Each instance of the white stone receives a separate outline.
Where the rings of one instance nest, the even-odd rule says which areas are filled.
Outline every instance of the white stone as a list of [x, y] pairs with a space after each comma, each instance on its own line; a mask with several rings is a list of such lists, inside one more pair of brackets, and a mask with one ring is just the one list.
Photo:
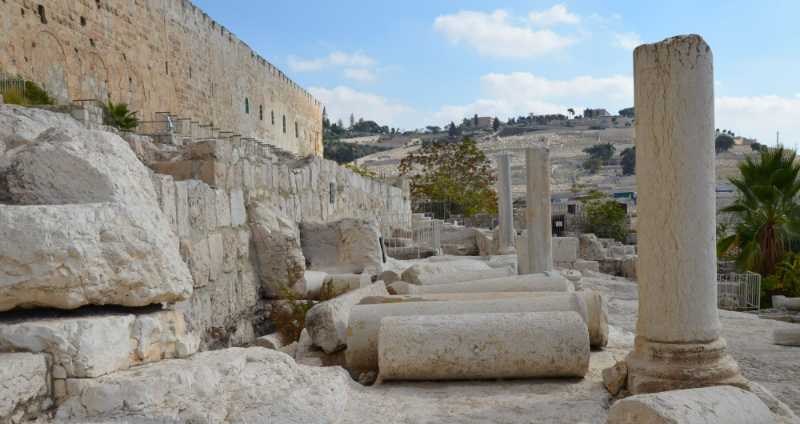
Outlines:
[[302, 280], [305, 270], [305, 259], [300, 245], [299, 230], [296, 223], [265, 203], [261, 202], [252, 202], [248, 208], [252, 241], [255, 248], [256, 267], [264, 294], [268, 297], [273, 298], [280, 297], [285, 289], [292, 287]]
[[576, 312], [550, 312], [546, 313], [510, 313], [388, 317], [381, 319], [378, 347], [379, 380], [427, 380], [562, 377], [584, 377], [589, 367], [589, 343], [586, 326], [581, 317]]
[[578, 259], [573, 263], [573, 268], [578, 271], [583, 272], [587, 271], [600, 272], [600, 265], [598, 261]]
[[159, 205], [149, 172], [138, 160], [125, 142], [116, 135], [97, 131], [53, 129], [44, 132], [35, 141], [20, 148], [0, 161], [0, 175], [7, 180], [10, 205], [0, 205], [0, 287], [0, 311], [21, 307], [50, 307], [70, 309], [89, 304], [113, 304], [136, 306], [183, 300], [191, 294], [192, 280], [186, 265], [180, 258], [177, 239]]
[[778, 345], [791, 346], [800, 346], [800, 325], [794, 327], [797, 328], [787, 328], [775, 329], [773, 333], [773, 339], [774, 343]]
[[635, 394], [722, 384], [746, 385], [734, 360], [727, 354], [725, 341], [720, 336], [720, 324], [717, 303], [715, 226], [716, 212], [715, 196], [714, 105], [713, 60], [711, 50], [700, 36], [690, 35], [671, 38], [658, 43], [639, 46], [634, 53], [636, 126], [637, 142], [636, 150], [638, 198], [637, 211], [639, 298], [635, 349], [626, 360], [629, 373], [628, 389]]
[[570, 282], [561, 276], [548, 276], [544, 274], [525, 274], [527, 275], [511, 276], [491, 279], [425, 286], [421, 286], [399, 281], [389, 285], [390, 290], [397, 294], [453, 293], [490, 292], [564, 292], [573, 290]]
[[67, 378], [92, 378], [128, 368], [135, 364], [191, 354], [197, 350], [197, 342], [193, 342], [187, 331], [182, 314], [175, 311], [160, 311], [154, 313], [138, 315], [96, 315], [81, 317], [50, 319], [38, 319], [0, 325], [0, 350], [19, 350], [51, 354], [53, 365], [64, 370]]
[[326, 281], [328, 280], [328, 275], [326, 272], [306, 270], [303, 275], [303, 278], [292, 287], [293, 291], [300, 295], [304, 299], [314, 300], [320, 298]]
[[509, 268], [493, 268], [493, 269], [477, 271], [464, 271], [449, 273], [444, 273], [422, 274], [415, 278], [423, 286], [428, 286], [459, 283], [492, 279], [514, 276], [514, 272]]
[[216, 423], [229, 422], [252, 423], [263, 422], [293, 424], [323, 424], [335, 422], [344, 412], [352, 387], [356, 385], [342, 368], [320, 368], [300, 366], [286, 354], [264, 348], [231, 349], [200, 353], [187, 359], [161, 361], [155, 364], [94, 379], [72, 379], [67, 381], [69, 397], [56, 413], [57, 422], [201, 422]]
[[459, 260], [451, 260], [439, 262], [423, 262], [415, 264], [402, 272], [401, 276], [403, 281], [413, 284], [422, 285], [426, 279], [430, 279], [434, 276], [445, 276], [451, 274], [463, 272], [482, 271], [488, 271], [492, 269], [485, 261], [463, 259]]
[[526, 148], [527, 187], [526, 228], [528, 237], [526, 254], [527, 262], [520, 261], [519, 268], [519, 273], [524, 274], [545, 272], [553, 269], [552, 237], [550, 180], [551, 176], [550, 154], [548, 148], [539, 146]]
[[347, 328], [352, 307], [357, 304], [365, 297], [374, 296], [389, 295], [382, 281], [344, 294], [333, 299], [322, 302], [312, 307], [306, 315], [305, 325], [315, 345], [321, 348], [327, 353], [333, 353], [346, 347], [347, 337]]
[[310, 269], [335, 273], [361, 273], [366, 270], [374, 274], [382, 272], [383, 268], [383, 256], [379, 240], [380, 236], [376, 222], [350, 218], [328, 223], [304, 222], [300, 225], [301, 243], [303, 251]]
[[246, 223], [247, 219], [243, 193], [241, 189], [237, 189], [230, 192], [230, 207], [231, 225], [236, 226], [243, 225]]
[[11, 419], [13, 416], [28, 417], [34, 418], [37, 413], [49, 407], [51, 403], [50, 379], [46, 355], [26, 353], [0, 353], [0, 422], [19, 422]]
[[348, 367], [352, 370], [372, 370], [377, 366], [378, 333], [381, 319], [390, 316], [436, 315], [450, 315], [496, 313], [547, 312], [558, 311], [568, 311], [577, 312], [587, 321], [589, 315], [586, 304], [582, 298], [571, 293], [559, 295], [510, 299], [465, 301], [415, 302], [388, 304], [356, 305], [351, 310], [347, 333], [347, 344], [346, 357]]
[[770, 424], [775, 423], [775, 418], [768, 408], [756, 395], [738, 388], [729, 386], [718, 386], [705, 388], [679, 390], [633, 396], [616, 402], [609, 411], [608, 424], [671, 424], [675, 423], [688, 424]]
[[579, 241], [577, 237], [552, 237], [552, 248], [553, 260], [557, 263], [561, 262], [572, 263], [578, 259]]
[[579, 257], [585, 260], [598, 261], [605, 259], [607, 255], [607, 249], [602, 244], [595, 234], [581, 234], [579, 237]]
[[497, 156], [497, 182], [498, 204], [498, 225], [499, 227], [497, 244], [499, 253], [512, 253], [515, 245], [515, 234], [513, 216], [512, 180], [511, 163], [511, 155], [507, 153], [502, 153]]

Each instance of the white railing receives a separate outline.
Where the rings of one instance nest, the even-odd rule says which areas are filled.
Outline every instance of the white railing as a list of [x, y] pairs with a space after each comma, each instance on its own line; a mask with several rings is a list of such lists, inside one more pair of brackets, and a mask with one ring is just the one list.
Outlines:
[[388, 256], [405, 259], [410, 259], [426, 257], [441, 251], [441, 233], [442, 221], [418, 216], [413, 217], [406, 214], [391, 214], [378, 217], [377, 218], [384, 244]]
[[760, 308], [761, 286], [761, 275], [754, 273], [748, 272], [743, 274], [737, 273], [718, 274], [717, 283], [718, 305], [720, 309], [739, 311], [753, 310], [757, 312]]

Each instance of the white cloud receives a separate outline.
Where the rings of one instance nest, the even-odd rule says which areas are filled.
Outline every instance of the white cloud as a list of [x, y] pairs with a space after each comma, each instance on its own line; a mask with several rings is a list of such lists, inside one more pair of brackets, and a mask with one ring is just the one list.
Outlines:
[[615, 33], [615, 46], [624, 49], [628, 50], [632, 50], [643, 43], [641, 39], [639, 34], [634, 32], [629, 32], [625, 33]]
[[373, 82], [376, 80], [376, 76], [371, 70], [364, 68], [346, 68], [343, 72], [345, 77], [349, 79], [361, 82]]
[[716, 127], [730, 129], [738, 135], [757, 138], [759, 142], [771, 145], [775, 143], [776, 132], [780, 131], [781, 142], [788, 147], [800, 147], [800, 108], [800, 98], [796, 97], [766, 96], [751, 96], [749, 97], [717, 97], [716, 102]]
[[569, 12], [566, 6], [562, 4], [556, 4], [549, 9], [539, 12], [531, 12], [529, 15], [529, 19], [535, 24], [542, 26], [551, 26], [561, 24], [570, 24], [572, 25], [580, 23], [580, 17], [574, 14]]
[[310, 59], [306, 59], [291, 55], [288, 58], [288, 65], [291, 70], [298, 72], [305, 72], [318, 71], [332, 67], [369, 67], [375, 65], [376, 61], [372, 58], [360, 52], [348, 53], [340, 51], [334, 51], [327, 56], [320, 58]]
[[334, 122], [340, 119], [347, 124], [351, 113], [358, 119], [373, 120], [382, 125], [387, 125], [395, 127], [410, 128], [417, 123], [414, 109], [400, 103], [393, 102], [376, 94], [361, 92], [345, 86], [338, 86], [331, 89], [319, 87], [311, 87], [308, 91], [325, 105], [328, 116]]
[[512, 116], [526, 115], [530, 113], [540, 114], [565, 113], [571, 107], [579, 111], [587, 107], [600, 107], [609, 109], [612, 113], [633, 103], [633, 81], [631, 77], [618, 75], [605, 78], [582, 76], [567, 80], [550, 80], [524, 71], [506, 74], [487, 74], [481, 78], [483, 97], [466, 105], [448, 105], [441, 108], [434, 116], [437, 123], [443, 123], [451, 121], [459, 121], [464, 117], [476, 114], [495, 116], [505, 119]]
[[455, 44], [466, 44], [477, 50], [482, 55], [500, 57], [521, 58], [536, 57], [568, 47], [575, 42], [574, 38], [560, 35], [548, 29], [536, 30], [524, 25], [516, 25], [506, 12], [502, 10], [497, 10], [491, 13], [471, 11], [462, 11], [455, 14], [436, 17], [434, 24], [435, 30], [443, 34], [450, 41]]

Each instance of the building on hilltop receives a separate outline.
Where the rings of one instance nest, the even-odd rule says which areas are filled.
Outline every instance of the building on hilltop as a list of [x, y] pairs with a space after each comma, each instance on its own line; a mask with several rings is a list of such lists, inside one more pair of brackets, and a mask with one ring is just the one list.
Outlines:
[[322, 155], [322, 105], [306, 91], [188, 0], [134, 2], [123, 0], [99, 0], [95, 1], [53, 0], [38, 3], [25, 0], [4, 0], [0, 5], [0, 16], [11, 17], [0, 21], [0, 71], [37, 82], [62, 104], [83, 99], [127, 103], [143, 121], [153, 121], [166, 114], [261, 140], [298, 155]]

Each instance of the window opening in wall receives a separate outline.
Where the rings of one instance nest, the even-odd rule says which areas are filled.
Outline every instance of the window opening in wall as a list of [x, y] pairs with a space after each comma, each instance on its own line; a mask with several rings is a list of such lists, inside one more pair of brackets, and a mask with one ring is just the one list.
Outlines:
[[329, 194], [330, 192], [329, 199], [329, 203], [331, 204], [335, 204], [336, 198], [336, 185], [334, 182], [330, 182], [329, 185]]
[[263, 121], [263, 105], [259, 105], [259, 120]]
[[96, 5], [99, 10], [101, 7], [101, 5], [100, 0], [96, 0]]
[[38, 5], [37, 8], [38, 13], [42, 24], [47, 24], [47, 20], [45, 12], [45, 9], [43, 5]]
[[85, 27], [87, 22], [85, 17], [81, 16], [80, 19], [80, 25]]
[[22, 7], [20, 10], [21, 12], [21, 16], [25, 16], [25, 11]]
[[283, 115], [282, 120], [282, 127], [283, 133], [286, 133], [286, 117], [287, 116]]
[[299, 126], [297, 121], [296, 120], [294, 124], [295, 130], [296, 139], [297, 138], [299, 138]]
[[245, 98], [245, 113], [248, 114], [249, 114], [250, 109], [249, 104], [249, 99], [247, 98]]
[[271, 113], [271, 123], [274, 127], [275, 123], [275, 117], [274, 110], [272, 110]]
[[192, 76], [192, 67], [190, 66], [188, 70], [189, 77], [191, 80]]
[[165, 62], [165, 71], [166, 75], [169, 75], [169, 67], [168, 62]]
[[94, 40], [90, 38], [90, 45], [93, 47], [95, 47], [95, 42]]

